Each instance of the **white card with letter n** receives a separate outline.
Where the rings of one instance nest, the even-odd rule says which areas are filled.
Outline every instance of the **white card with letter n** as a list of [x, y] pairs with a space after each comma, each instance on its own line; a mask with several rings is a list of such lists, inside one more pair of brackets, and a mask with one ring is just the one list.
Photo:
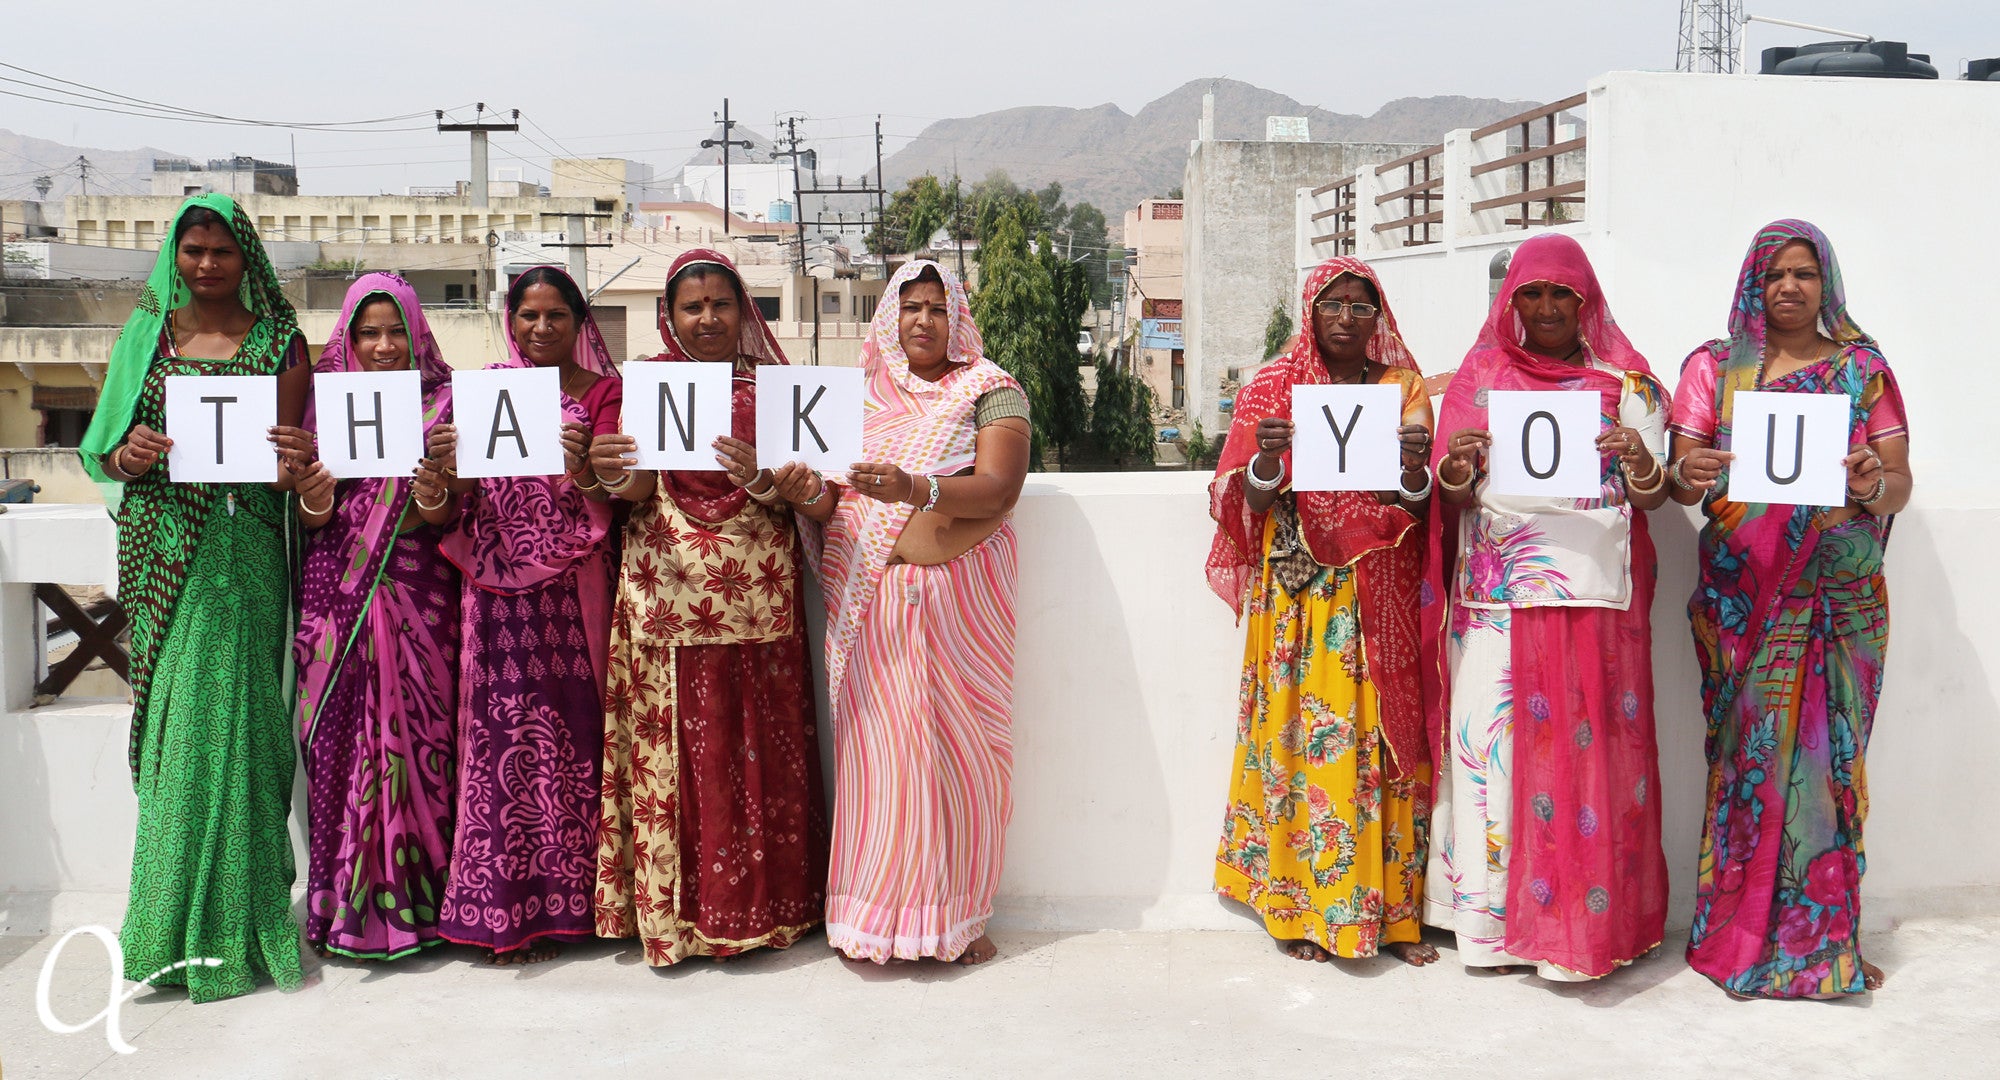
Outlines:
[[1498, 495], [1591, 499], [1602, 495], [1602, 460], [1595, 442], [1601, 431], [1601, 397], [1595, 391], [1508, 391], [1488, 390], [1488, 428], [1493, 440], [1488, 456], [1491, 492]]
[[422, 386], [419, 371], [333, 371], [314, 375], [315, 417], [318, 455], [331, 474], [339, 478], [409, 476], [424, 453]]
[[1293, 439], [1291, 461], [1293, 490], [1302, 491], [1386, 491], [1396, 489], [1401, 481], [1401, 446], [1397, 431], [1401, 423], [1402, 391], [1398, 385], [1345, 385], [1311, 384], [1294, 386], [1292, 397]]
[[635, 467], [652, 470], [721, 471], [713, 445], [716, 438], [732, 434], [733, 364], [705, 362], [628, 361], [623, 367], [624, 395], [622, 422], [624, 433], [636, 439]]
[[863, 460], [862, 436], [863, 373], [859, 368], [775, 365], [757, 367], [756, 424], [759, 465], [772, 468], [791, 461], [801, 461], [816, 470], [845, 473], [852, 464]]
[[561, 432], [563, 419], [558, 368], [552, 366], [458, 371], [453, 374], [453, 412], [457, 434], [456, 470], [464, 477], [551, 476], [564, 472]]
[[1762, 391], [1734, 392], [1730, 450], [1736, 455], [1727, 468], [1726, 497], [1735, 502], [1820, 506], [1844, 506], [1847, 498], [1845, 465], [1852, 419], [1851, 399], [1845, 394], [1808, 394]]
[[167, 461], [170, 477], [174, 482], [272, 482], [278, 478], [278, 460], [267, 430], [277, 423], [277, 381], [275, 376], [166, 376], [165, 383], [164, 421], [167, 435], [173, 442]]

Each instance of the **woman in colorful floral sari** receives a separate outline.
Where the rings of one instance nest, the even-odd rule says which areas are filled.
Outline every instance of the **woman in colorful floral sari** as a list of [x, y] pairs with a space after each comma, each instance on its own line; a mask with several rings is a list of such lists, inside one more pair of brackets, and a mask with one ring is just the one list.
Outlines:
[[[1209, 493], [1217, 530], [1206, 566], [1211, 586], [1248, 623], [1237, 729], [1238, 751], [1216, 868], [1216, 891], [1254, 908], [1291, 957], [1312, 960], [1374, 956], [1381, 948], [1414, 965], [1431, 963], [1438, 953], [1418, 939], [1431, 784], [1418, 614], [1429, 495], [1430, 403], [1422, 375], [1402, 340], [1373, 270], [1357, 259], [1325, 261], [1307, 279], [1301, 304], [1304, 325], [1286, 354], [1264, 367], [1236, 399], [1231, 429]], [[1401, 391], [1402, 488], [1385, 492], [1300, 492], [1290, 489], [1293, 388], [1340, 383], [1387, 385]]]
[[302, 979], [298, 929], [289, 909], [294, 862], [286, 824], [295, 765], [284, 697], [285, 643], [290, 638], [287, 495], [292, 473], [273, 464], [281, 484], [174, 482], [168, 474], [164, 381], [171, 375], [277, 375], [281, 426], [298, 424], [311, 374], [292, 311], [248, 217], [225, 195], [191, 198], [181, 209], [135, 309], [114, 346], [100, 403], [80, 450], [93, 478], [125, 484], [118, 514], [120, 599], [131, 619], [133, 713], [130, 764], [139, 802], [130, 899], [121, 937], [127, 979], [187, 986], [191, 1000], [204, 1002], [250, 992], [261, 977], [293, 989]]
[[756, 366], [787, 362], [726, 256], [699, 248], [681, 255], [669, 269], [661, 360], [733, 364], [731, 435], [717, 443], [722, 472], [628, 470], [637, 440], [625, 434], [599, 435], [592, 444], [592, 465], [605, 489], [636, 504], [626, 529], [612, 625], [596, 911], [599, 936], [642, 938], [648, 963], [667, 966], [693, 954], [722, 958], [757, 947], [788, 947], [821, 919], [824, 907], [826, 830], [795, 518], [781, 503], [770, 470], [759, 469], [754, 451]]
[[852, 960], [933, 959], [976, 964], [996, 953], [985, 932], [1001, 868], [1004, 834], [1011, 812], [1011, 705], [1018, 551], [1009, 516], [1027, 472], [1030, 437], [1027, 402], [1016, 380], [987, 358], [961, 282], [935, 263], [916, 259], [890, 278], [863, 347], [867, 405], [863, 429], [865, 461], [853, 464], [845, 483], [826, 481], [799, 463], [787, 463], [774, 474], [781, 495], [811, 521], [826, 523], [823, 539], [807, 532], [827, 606], [826, 653], [836, 752], [835, 806], [826, 913], [829, 942]]
[[[1444, 505], [1433, 555], [1447, 573], [1449, 697], [1434, 744], [1439, 759], [1424, 921], [1453, 930], [1463, 964], [1506, 971], [1530, 962], [1545, 979], [1570, 981], [1605, 976], [1660, 944], [1667, 901], [1666, 869], [1661, 849], [1649, 623], [1656, 568], [1644, 513], [1667, 501], [1663, 456], [1668, 398], [1614, 321], [1582, 247], [1565, 235], [1544, 233], [1519, 246], [1478, 341], [1450, 383], [1440, 409], [1437, 483]], [[1600, 492], [1588, 499], [1499, 494], [1480, 466], [1492, 441], [1487, 428], [1487, 391], [1562, 390], [1594, 392], [1600, 404]], [[1426, 619], [1426, 633], [1447, 631], [1440, 596]]]
[[[1807, 222], [1783, 219], [1759, 231], [1742, 266], [1726, 338], [1708, 342], [1687, 359], [1673, 412], [1675, 498], [1704, 508], [1699, 582], [1689, 609], [1702, 677], [1709, 782], [1688, 955], [1690, 965], [1736, 996], [1833, 998], [1878, 988], [1883, 974], [1860, 957], [1859, 889], [1865, 864], [1861, 833], [1868, 805], [1863, 762], [1882, 679], [1890, 613], [1882, 561], [1894, 514], [1907, 505], [1912, 487], [1903, 404], [1894, 375], [1876, 345], [1849, 316], [1834, 252], [1824, 234]], [[1852, 405], [1845, 506], [1829, 507], [1734, 503], [1718, 484], [1728, 465], [1734, 393], [1739, 390], [1844, 395]]]
[[[592, 436], [617, 431], [623, 391], [600, 332], [572, 278], [547, 265], [521, 274], [508, 291], [510, 356], [493, 367], [555, 367], [560, 375], [565, 475], [452, 480], [464, 503], [441, 548], [465, 578], [458, 718], [456, 827], [439, 932], [447, 940], [486, 947], [494, 963], [538, 962], [556, 955], [554, 942], [591, 936], [603, 729], [603, 688], [608, 655], [611, 587], [610, 506], [586, 459]], [[447, 437], [432, 448], [448, 468], [455, 465], [456, 429], [446, 426]]]
[[[453, 823], [453, 751], [461, 585], [457, 571], [437, 550], [454, 501], [436, 464], [425, 459], [409, 477], [334, 479], [322, 462], [313, 461], [298, 479], [300, 519], [313, 531], [307, 543], [294, 654], [299, 673], [298, 726], [307, 772], [309, 840], [306, 940], [316, 951], [364, 959], [393, 959], [435, 944]], [[427, 435], [450, 421], [450, 374], [412, 286], [396, 275], [374, 272], [351, 285], [334, 334], [314, 368], [316, 373], [416, 371], [421, 379]], [[310, 408], [306, 430], [318, 430]]]

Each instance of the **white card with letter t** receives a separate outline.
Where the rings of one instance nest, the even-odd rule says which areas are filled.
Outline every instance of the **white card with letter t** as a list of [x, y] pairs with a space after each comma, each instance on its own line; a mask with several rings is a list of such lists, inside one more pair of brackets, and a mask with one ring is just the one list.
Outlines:
[[166, 376], [165, 385], [164, 420], [167, 435], [173, 442], [167, 462], [171, 479], [176, 482], [272, 482], [278, 477], [278, 460], [267, 430], [277, 422], [277, 381], [275, 376]]

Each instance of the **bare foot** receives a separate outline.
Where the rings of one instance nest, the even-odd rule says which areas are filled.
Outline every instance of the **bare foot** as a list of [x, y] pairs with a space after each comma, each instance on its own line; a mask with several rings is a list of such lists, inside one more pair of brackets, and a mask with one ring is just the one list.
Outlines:
[[311, 944], [310, 949], [314, 956], [322, 960], [329, 959], [329, 952], [324, 944]]
[[1425, 966], [1438, 960], [1440, 955], [1433, 946], [1420, 942], [1396, 942], [1385, 944], [1384, 949], [1392, 955], [1407, 964], [1418, 967]]
[[1300, 939], [1278, 939], [1279, 948], [1288, 956], [1294, 959], [1303, 961], [1328, 962], [1331, 958], [1330, 954], [1322, 947], [1308, 940]]
[[1862, 970], [1864, 977], [1864, 986], [1871, 991], [1878, 990], [1883, 986], [1886, 977], [1882, 970], [1874, 964], [1862, 961]]
[[554, 943], [545, 941], [530, 944], [506, 951], [488, 950], [486, 957], [486, 963], [498, 966], [508, 966], [540, 963], [555, 958], [560, 952], [560, 947]]
[[1498, 975], [1510, 975], [1515, 973], [1518, 969], [1516, 965], [1499, 965], [1486, 969]]
[[970, 966], [981, 964], [997, 956], [997, 947], [987, 935], [983, 934], [966, 947], [953, 962], [960, 965]]

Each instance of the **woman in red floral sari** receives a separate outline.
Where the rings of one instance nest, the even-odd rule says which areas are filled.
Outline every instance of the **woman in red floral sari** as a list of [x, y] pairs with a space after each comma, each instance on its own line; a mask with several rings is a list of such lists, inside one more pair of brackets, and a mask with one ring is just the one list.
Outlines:
[[599, 435], [592, 443], [592, 466], [608, 492], [635, 504], [627, 529], [613, 615], [595, 911], [599, 936], [642, 938], [648, 963], [663, 967], [690, 956], [724, 957], [758, 947], [788, 947], [822, 919], [826, 876], [826, 837], [815, 712], [801, 605], [800, 549], [792, 515], [755, 457], [755, 367], [787, 362], [726, 256], [699, 248], [681, 255], [669, 270], [661, 361], [733, 363], [732, 433], [715, 446], [725, 471], [647, 471], [628, 468], [637, 440], [626, 434]]

